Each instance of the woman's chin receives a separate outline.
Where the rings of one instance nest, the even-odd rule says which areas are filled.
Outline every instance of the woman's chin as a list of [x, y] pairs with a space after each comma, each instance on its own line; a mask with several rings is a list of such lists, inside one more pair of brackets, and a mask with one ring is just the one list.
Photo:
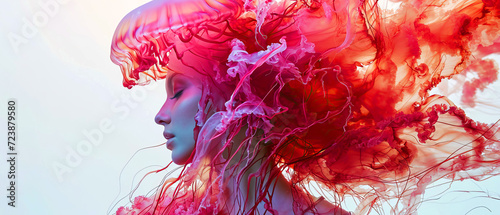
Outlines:
[[186, 160], [182, 159], [177, 159], [174, 157], [172, 157], [173, 162], [178, 165], [185, 165], [186, 164]]
[[189, 156], [176, 156], [173, 152], [172, 157], [172, 159], [175, 164], [180, 165], [184, 165], [189, 163], [188, 160], [189, 160]]

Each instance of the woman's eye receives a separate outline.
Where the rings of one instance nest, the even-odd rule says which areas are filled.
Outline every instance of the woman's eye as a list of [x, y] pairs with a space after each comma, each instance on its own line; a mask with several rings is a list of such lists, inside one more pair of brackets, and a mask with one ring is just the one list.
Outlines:
[[181, 97], [181, 95], [183, 91], [184, 90], [180, 90], [170, 99], [175, 99], [179, 97], [180, 95]]

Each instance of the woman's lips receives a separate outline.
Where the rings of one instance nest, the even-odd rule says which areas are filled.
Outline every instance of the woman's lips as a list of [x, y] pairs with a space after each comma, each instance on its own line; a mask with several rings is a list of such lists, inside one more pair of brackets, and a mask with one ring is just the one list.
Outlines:
[[167, 139], [170, 139], [174, 137], [176, 135], [171, 134], [173, 133], [167, 132], [163, 132], [163, 136]]
[[167, 140], [166, 144], [167, 148], [167, 149], [172, 150], [173, 148], [172, 138], [173, 138], [176, 136], [172, 134], [173, 133], [167, 132], [165, 131], [163, 134], [163, 135]]
[[168, 139], [166, 143], [166, 145], [167, 149], [172, 150], [173, 148], [173, 143], [172, 139]]

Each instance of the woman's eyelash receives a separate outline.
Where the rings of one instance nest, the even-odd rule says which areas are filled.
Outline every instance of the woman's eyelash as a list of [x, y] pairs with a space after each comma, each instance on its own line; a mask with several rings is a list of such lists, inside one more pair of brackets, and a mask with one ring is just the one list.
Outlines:
[[179, 90], [171, 99], [173, 99], [177, 98], [182, 94], [183, 90]]

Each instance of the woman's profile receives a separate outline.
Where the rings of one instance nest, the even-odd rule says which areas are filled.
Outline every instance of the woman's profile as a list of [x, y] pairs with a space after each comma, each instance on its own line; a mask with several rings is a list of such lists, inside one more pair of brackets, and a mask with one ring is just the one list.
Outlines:
[[[402, 1], [398, 10], [385, 9], [376, 1], [339, 0], [335, 1], [313, 0], [309, 1], [157, 0], [148, 3], [129, 13], [118, 25], [112, 42], [111, 59], [122, 68], [124, 86], [145, 85], [154, 80], [165, 79], [165, 89], [168, 96], [155, 118], [155, 122], [164, 127], [165, 146], [172, 151], [172, 161], [184, 167], [179, 176], [165, 181], [153, 195], [136, 198], [132, 206], [119, 208], [116, 214], [351, 214], [339, 206], [348, 195], [358, 201], [353, 214], [368, 214], [387, 202], [391, 205], [391, 214], [412, 214], [416, 212], [427, 186], [441, 178], [453, 180], [472, 179], [478, 180], [498, 174], [500, 162], [499, 125], [475, 122], [447, 98], [429, 93], [441, 80], [474, 68], [480, 77], [474, 86], [466, 85], [465, 102], [474, 103], [474, 91], [492, 82], [490, 72], [498, 70], [492, 60], [483, 57], [500, 49], [500, 8], [495, 1]], [[311, 191], [311, 183], [319, 184], [318, 198]]]

